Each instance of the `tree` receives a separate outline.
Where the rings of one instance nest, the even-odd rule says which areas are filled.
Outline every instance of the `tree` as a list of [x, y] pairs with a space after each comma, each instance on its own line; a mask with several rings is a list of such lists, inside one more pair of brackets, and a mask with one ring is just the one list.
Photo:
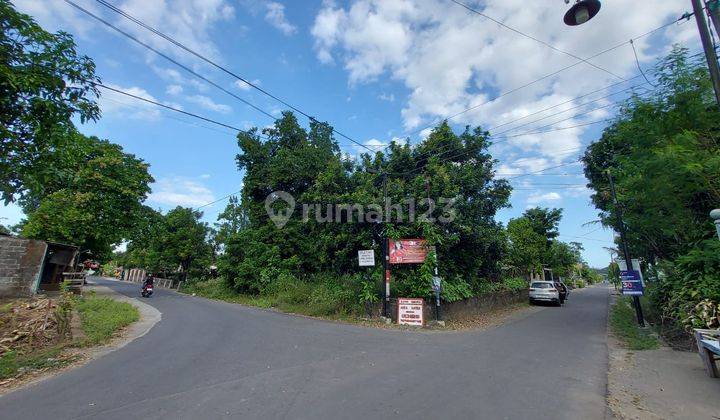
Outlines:
[[[122, 147], [107, 141], [73, 132], [67, 159], [63, 159], [62, 174], [49, 178], [46, 184], [32, 189], [24, 202], [28, 217], [22, 228], [21, 234], [27, 237], [77, 245], [83, 250], [90, 250], [96, 258], [105, 258], [110, 256], [113, 247], [131, 235], [145, 210], [142, 205], [150, 189], [149, 185], [153, 180], [148, 171], [148, 165], [131, 154], [124, 153]], [[45, 169], [38, 168], [37, 180]]]
[[[279, 273], [311, 279], [357, 273], [356, 250], [373, 248], [378, 251], [382, 233], [380, 225], [366, 219], [360, 220], [350, 211], [333, 215], [333, 222], [318, 220], [327, 217], [327, 206], [346, 204], [360, 206], [366, 210], [383, 207], [383, 190], [380, 172], [386, 172], [388, 197], [404, 216], [404, 221], [389, 224], [387, 234], [392, 237], [424, 237], [438, 249], [440, 274], [450, 283], [466, 288], [499, 277], [499, 263], [505, 246], [503, 228], [493, 219], [497, 210], [508, 205], [509, 183], [494, 178], [494, 161], [488, 153], [487, 133], [478, 128], [455, 134], [446, 122], [438, 125], [422, 143], [413, 148], [406, 144], [393, 143], [386, 152], [362, 155], [355, 161], [342, 156], [329, 124], [311, 121], [308, 131], [301, 127], [292, 113], [285, 113], [271, 128], [262, 130], [268, 139], [264, 142], [255, 130], [238, 135], [238, 168], [245, 173], [240, 205], [247, 224], [239, 232], [229, 235], [218, 265], [229, 285], [243, 291], [258, 292], [279, 277]], [[266, 199], [277, 191], [283, 191], [295, 199], [294, 211], [280, 231], [266, 212]], [[429, 284], [414, 284], [422, 280], [415, 267], [396, 267], [393, 272], [398, 293], [416, 293], [420, 290], [429, 291]], [[443, 204], [431, 209], [424, 200], [430, 196], [437, 204], [442, 196], [454, 200], [455, 218], [447, 223], [437, 222], [444, 214]], [[417, 216], [424, 212], [428, 218], [408, 220], [410, 199], [416, 204]], [[321, 204], [320, 214], [317, 208], [303, 221], [303, 204]], [[287, 207], [287, 203], [279, 200], [272, 204], [276, 210]]]
[[523, 216], [525, 217], [530, 221], [532, 228], [536, 233], [545, 237], [548, 245], [559, 235], [559, 223], [562, 218], [562, 209], [552, 209], [536, 207], [525, 210]]
[[545, 236], [536, 232], [530, 219], [526, 217], [520, 217], [509, 221], [507, 227], [508, 243], [508, 250], [505, 260], [505, 264], [517, 272], [527, 275], [531, 273], [539, 272], [542, 268], [542, 258], [545, 253], [546, 241]]
[[211, 262], [212, 254], [212, 249], [208, 241], [209, 228], [206, 223], [199, 221], [202, 217], [202, 212], [178, 206], [164, 215], [153, 211], [147, 213], [147, 223], [144, 235], [136, 237], [133, 241], [129, 243], [125, 254], [118, 262], [124, 265], [144, 268], [163, 276], [169, 277], [178, 272], [184, 281], [190, 274], [194, 279], [203, 274]]
[[94, 83], [99, 80], [95, 75], [95, 65], [91, 59], [77, 54], [74, 41], [69, 34], [62, 32], [51, 34], [45, 31], [28, 16], [17, 12], [8, 0], [0, 0], [0, 89], [0, 194], [6, 204], [25, 194], [28, 180], [40, 166], [38, 162], [49, 163], [56, 151], [61, 150], [72, 138], [73, 126], [71, 118], [77, 115], [81, 121], [97, 120], [101, 114], [94, 99], [99, 95]]
[[584, 157], [585, 173], [593, 190], [592, 201], [600, 210], [602, 223], [619, 231], [618, 210], [610, 194], [607, 171], [611, 172], [614, 179], [632, 254], [652, 262], [663, 259], [671, 260], [686, 252], [696, 241], [711, 237], [713, 233], [708, 213], [720, 200], [720, 145], [717, 140], [720, 129], [720, 113], [713, 101], [713, 91], [701, 58], [692, 60], [684, 49], [676, 47], [667, 57], [658, 63], [654, 72], [660, 85], [651, 96], [632, 97], [622, 108], [614, 123], [605, 129], [600, 139], [589, 146]]
[[[668, 56], [658, 62], [654, 71], [658, 86], [650, 95], [634, 96], [624, 104], [614, 122], [604, 130], [600, 138], [589, 146], [583, 158], [585, 174], [594, 193], [591, 198], [599, 210], [602, 223], [619, 231], [620, 227], [618, 217], [620, 209], [627, 229], [627, 237], [632, 256], [641, 258], [662, 274], [648, 292], [656, 313], [661, 313], [663, 326], [678, 324], [677, 330], [682, 330], [682, 322], [690, 317], [696, 304], [704, 299], [720, 299], [720, 281], [714, 268], [718, 266], [717, 240], [708, 214], [720, 201], [720, 111], [715, 103], [713, 89], [702, 57], [691, 58], [686, 49], [675, 47]], [[613, 175], [619, 204], [612, 199], [608, 182], [608, 172]]]
[[219, 244], [225, 244], [231, 235], [235, 235], [248, 226], [249, 222], [246, 211], [241, 205], [237, 197], [232, 195], [229, 199], [225, 209], [218, 216], [214, 231], [214, 241]]

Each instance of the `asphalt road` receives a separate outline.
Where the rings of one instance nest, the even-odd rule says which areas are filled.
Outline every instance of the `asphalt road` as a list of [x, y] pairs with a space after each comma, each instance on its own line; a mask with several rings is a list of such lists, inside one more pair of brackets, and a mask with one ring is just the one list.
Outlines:
[[[380, 418], [461, 419], [479, 418], [540, 419], [604, 419], [607, 369], [606, 324], [608, 289], [601, 287], [574, 292], [564, 308], [548, 307], [490, 330], [465, 332], [409, 332], [366, 328], [304, 318], [177, 294], [159, 289], [151, 299], [143, 300], [162, 312], [162, 320], [145, 335], [122, 348], [84, 366], [22, 390], [0, 397], [0, 419], [67, 419], [71, 418], [132, 419], [178, 418], [187, 419], [245, 418], [250, 419], [357, 419]], [[99, 281], [129, 296], [137, 296], [138, 286], [117, 282]]]

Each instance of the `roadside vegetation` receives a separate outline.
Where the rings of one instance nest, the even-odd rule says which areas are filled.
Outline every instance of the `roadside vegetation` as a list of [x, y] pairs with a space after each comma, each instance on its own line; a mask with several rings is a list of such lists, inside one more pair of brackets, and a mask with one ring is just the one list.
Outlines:
[[[259, 294], [240, 293], [229, 287], [223, 279], [214, 279], [190, 282], [182, 287], [181, 292], [223, 301], [264, 308], [273, 308], [286, 312], [312, 316], [344, 319], [355, 318], [363, 318], [375, 315], [372, 309], [378, 309], [380, 300], [373, 292], [361, 289], [348, 292], [341, 288], [332, 289], [332, 284], [315, 281], [303, 281], [296, 279], [285, 278], [282, 282], [275, 282], [272, 289], [268, 289]], [[479, 295], [503, 292], [511, 292], [524, 290], [528, 287], [525, 279], [515, 278], [488, 285]]]
[[[600, 139], [589, 146], [583, 159], [593, 202], [601, 210], [600, 218], [603, 225], [618, 231], [618, 209], [611, 199], [606, 171], [610, 170], [615, 181], [619, 201], [627, 229], [631, 255], [643, 261], [643, 271], [647, 280], [648, 312], [650, 319], [670, 343], [689, 348], [691, 341], [690, 328], [716, 328], [720, 326], [720, 244], [708, 213], [720, 203], [720, 117], [703, 55], [690, 56], [686, 49], [675, 48], [668, 56], [658, 62], [653, 73], [659, 85], [647, 94], [634, 96], [625, 103], [616, 119], [603, 133]], [[614, 263], [608, 270], [610, 278], [619, 281], [619, 270]]]
[[[595, 282], [598, 276], [581, 259], [581, 244], [561, 242], [558, 230], [562, 209], [531, 208], [505, 226], [496, 220], [497, 212], [509, 206], [511, 182], [497, 175], [498, 162], [490, 152], [491, 134], [481, 127], [468, 127], [457, 133], [446, 121], [438, 124], [421, 143], [411, 145], [403, 140], [394, 141], [385, 149], [348, 158], [329, 124], [314, 120], [303, 126], [292, 112], [285, 112], [270, 126], [237, 134], [237, 170], [244, 174], [240, 195], [231, 197], [214, 226], [202, 221], [202, 212], [180, 206], [164, 213], [144, 204], [153, 181], [148, 164], [111, 141], [81, 134], [73, 121], [97, 121], [101, 116], [94, 60], [79, 53], [69, 33], [48, 33], [28, 16], [17, 12], [8, 0], [0, 0], [0, 14], [5, 18], [0, 43], [7, 56], [0, 68], [0, 84], [8, 88], [0, 118], [7, 129], [0, 132], [0, 155], [10, 157], [0, 163], [0, 199], [17, 203], [28, 217], [11, 231], [19, 236], [77, 245], [81, 250], [101, 262], [113, 273], [112, 267], [143, 268], [160, 276], [194, 283], [187, 286], [207, 293], [310, 314], [345, 314], [361, 312], [375, 304], [381, 295], [381, 267], [358, 268], [357, 250], [373, 249], [379, 263], [381, 238], [424, 238], [435, 250], [422, 265], [392, 267], [392, 296], [430, 298], [435, 266], [443, 280], [443, 301], [452, 302], [518, 285], [547, 268], [570, 282]], [[282, 199], [270, 204], [274, 212], [293, 210], [285, 225], [279, 228], [267, 214], [265, 199], [282, 190], [296, 200], [292, 208], [284, 207]], [[328, 214], [327, 205], [363, 206], [364, 218], [352, 209]], [[384, 190], [393, 209], [383, 232]], [[303, 204], [318, 204], [304, 221]], [[114, 254], [112, 250], [124, 241], [127, 251]], [[216, 276], [222, 280], [200, 284]], [[381, 173], [387, 174], [386, 189]]]
[[631, 350], [647, 350], [659, 347], [659, 340], [647, 329], [642, 329], [638, 326], [634, 309], [632, 305], [632, 299], [628, 297], [620, 297], [615, 302], [611, 309], [610, 318], [610, 324], [613, 334], [622, 342], [623, 346]]
[[[93, 296], [79, 297], [64, 293], [61, 298], [54, 299], [40, 298], [16, 299], [0, 305], [0, 385], [12, 382], [27, 374], [62, 367], [82, 358], [82, 353], [77, 349], [105, 343], [121, 329], [140, 318], [138, 309], [128, 303]], [[73, 312], [79, 317], [81, 331], [73, 331]]]

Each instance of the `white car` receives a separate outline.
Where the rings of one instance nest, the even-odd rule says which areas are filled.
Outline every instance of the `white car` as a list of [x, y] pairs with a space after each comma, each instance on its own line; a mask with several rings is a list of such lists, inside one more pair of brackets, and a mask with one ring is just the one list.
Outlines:
[[554, 303], [559, 306], [561, 305], [560, 294], [552, 281], [534, 281], [530, 284], [529, 293], [529, 302], [532, 304], [541, 301]]

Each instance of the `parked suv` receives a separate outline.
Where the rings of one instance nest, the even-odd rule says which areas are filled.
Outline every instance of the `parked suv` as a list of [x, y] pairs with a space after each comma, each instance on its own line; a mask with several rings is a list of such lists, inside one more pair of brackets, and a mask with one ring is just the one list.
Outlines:
[[529, 302], [532, 304], [539, 301], [550, 302], [560, 306], [561, 302], [560, 293], [552, 281], [534, 281], [530, 283], [529, 294]]
[[569, 296], [570, 290], [564, 283], [559, 281], [555, 281], [554, 285], [557, 290], [558, 290], [561, 304], [565, 302]]

